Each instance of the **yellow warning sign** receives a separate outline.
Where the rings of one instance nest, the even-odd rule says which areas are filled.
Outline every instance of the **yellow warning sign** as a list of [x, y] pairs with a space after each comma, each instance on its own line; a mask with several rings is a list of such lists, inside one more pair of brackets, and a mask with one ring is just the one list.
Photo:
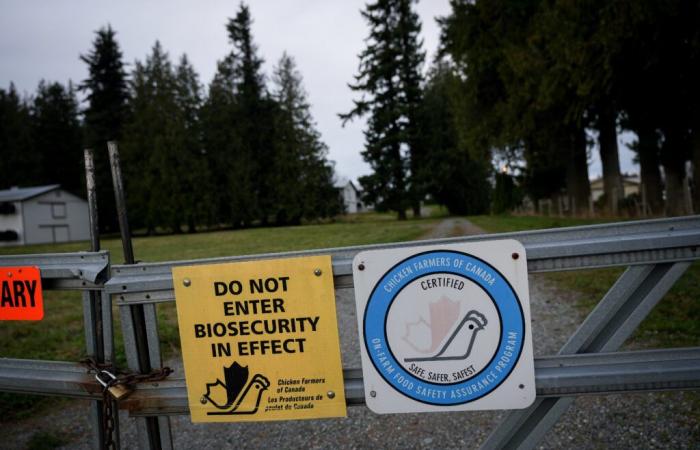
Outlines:
[[192, 422], [223, 422], [304, 419], [346, 416], [346, 409], [330, 255], [195, 266], [174, 267], [173, 272], [180, 337]]

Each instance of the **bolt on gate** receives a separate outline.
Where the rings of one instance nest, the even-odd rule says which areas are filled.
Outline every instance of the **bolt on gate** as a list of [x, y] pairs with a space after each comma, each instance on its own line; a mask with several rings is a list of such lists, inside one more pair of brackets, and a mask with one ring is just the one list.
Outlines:
[[[109, 362], [113, 356], [111, 304], [118, 306], [122, 320], [124, 344], [130, 369], [144, 373], [144, 359], [149, 369], [162, 366], [155, 309], [159, 303], [175, 301], [171, 269], [178, 266], [325, 254], [332, 255], [335, 290], [352, 288], [352, 257], [362, 250], [469, 242], [507, 238], [516, 239], [526, 247], [528, 273], [560, 271], [622, 266], [627, 268], [557, 354], [535, 359], [537, 401], [528, 409], [512, 411], [482, 444], [482, 448], [532, 448], [566, 411], [576, 396], [631, 392], [691, 389], [700, 388], [700, 347], [621, 352], [617, 351], [693, 261], [700, 258], [700, 216], [694, 216], [537, 231], [463, 237], [403, 243], [170, 262], [110, 265], [108, 252], [48, 255], [9, 256], [0, 258], [0, 266], [39, 265], [46, 288], [84, 290], [87, 354], [96, 354], [95, 302], [86, 292], [95, 291], [101, 308], [103, 359]], [[0, 359], [0, 390], [94, 399], [93, 416], [100, 416], [101, 387], [82, 365], [74, 362], [56, 362], [12, 359]], [[168, 415], [189, 413], [184, 378], [171, 378], [157, 383], [139, 383], [132, 395], [115, 405], [128, 411], [137, 420], [140, 447], [145, 448], [172, 448], [172, 441]], [[345, 393], [348, 405], [363, 405], [365, 396], [360, 368], [344, 369]], [[134, 312], [140, 309], [145, 330], [138, 331]]]

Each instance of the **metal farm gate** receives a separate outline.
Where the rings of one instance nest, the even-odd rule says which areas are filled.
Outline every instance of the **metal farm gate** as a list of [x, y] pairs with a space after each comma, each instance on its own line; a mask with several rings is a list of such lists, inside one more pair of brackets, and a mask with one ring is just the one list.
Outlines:
[[[535, 273], [623, 266], [627, 268], [557, 354], [535, 359], [537, 400], [530, 408], [511, 412], [482, 444], [483, 448], [533, 448], [573, 402], [575, 396], [630, 392], [693, 389], [700, 388], [700, 347], [622, 352], [618, 350], [693, 261], [700, 258], [700, 216], [630, 222], [548, 230], [463, 237], [403, 243], [158, 263], [134, 263], [124, 209], [120, 209], [127, 264], [111, 265], [108, 252], [99, 251], [99, 241], [93, 239], [92, 252], [11, 256], [0, 257], [0, 266], [36, 265], [40, 268], [44, 289], [82, 290], [87, 354], [101, 367], [109, 367], [114, 361], [113, 305], [117, 305], [121, 317], [123, 341], [129, 369], [144, 375], [162, 366], [156, 311], [158, 304], [175, 301], [171, 271], [174, 266], [205, 264], [323, 254], [332, 255], [335, 290], [353, 289], [352, 258], [362, 250], [468, 242], [508, 238], [519, 240], [526, 247], [528, 272]], [[93, 400], [91, 412], [96, 424], [95, 447], [107, 446], [114, 441], [118, 447], [118, 425], [115, 420], [111, 427], [101, 427], [104, 413], [112, 417], [110, 408], [127, 409], [137, 422], [140, 448], [173, 448], [168, 415], [189, 414], [184, 379], [175, 377], [136, 383], [134, 392], [124, 400], [103, 402], [103, 388], [83, 363], [0, 358], [0, 391], [73, 397]], [[365, 396], [360, 368], [344, 369], [346, 399], [349, 406], [363, 405]], [[110, 147], [118, 204], [124, 205], [116, 150]], [[88, 192], [94, 207], [94, 182], [88, 174]], [[93, 207], [93, 227], [96, 231], [96, 212]], [[86, 156], [89, 174], [92, 161]], [[133, 375], [131, 381], [143, 381]]]

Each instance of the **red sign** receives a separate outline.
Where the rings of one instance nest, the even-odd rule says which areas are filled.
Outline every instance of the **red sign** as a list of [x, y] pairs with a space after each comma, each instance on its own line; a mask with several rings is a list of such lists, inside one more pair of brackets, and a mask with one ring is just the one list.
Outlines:
[[24, 267], [0, 267], [0, 320], [14, 320], [33, 321], [42, 320], [44, 313], [40, 271], [38, 267], [30, 266]]

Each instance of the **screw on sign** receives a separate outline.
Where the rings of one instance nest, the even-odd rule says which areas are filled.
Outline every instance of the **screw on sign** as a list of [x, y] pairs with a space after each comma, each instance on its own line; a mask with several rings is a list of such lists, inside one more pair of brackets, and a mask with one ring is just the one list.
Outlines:
[[39, 267], [29, 266], [23, 267], [4, 267], [0, 268], [0, 320], [37, 321], [43, 319], [44, 312], [43, 307], [43, 299]]

